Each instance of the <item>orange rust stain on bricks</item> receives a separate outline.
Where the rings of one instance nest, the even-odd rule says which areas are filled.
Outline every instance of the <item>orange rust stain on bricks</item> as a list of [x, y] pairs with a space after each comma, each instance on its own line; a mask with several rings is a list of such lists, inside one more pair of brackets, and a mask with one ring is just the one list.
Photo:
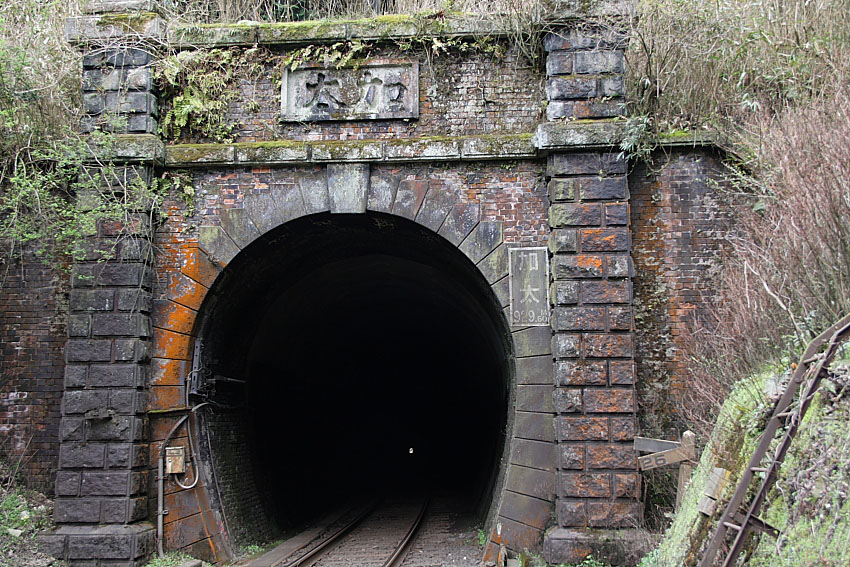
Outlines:
[[153, 306], [153, 323], [154, 327], [166, 329], [185, 334], [190, 334], [194, 326], [195, 320], [197, 315], [196, 311], [178, 303], [168, 300], [156, 300]]
[[189, 366], [189, 362], [184, 360], [174, 360], [158, 358], [153, 358], [151, 362], [151, 386], [176, 386], [183, 383], [183, 378], [188, 372]]
[[168, 409], [184, 406], [184, 401], [182, 388], [175, 386], [155, 386], [150, 389], [151, 394], [149, 399], [150, 409]]
[[171, 276], [168, 291], [169, 298], [173, 301], [196, 311], [200, 308], [208, 289], [197, 282], [182, 274], [175, 274]]
[[180, 360], [190, 360], [190, 350], [191, 336], [173, 332], [163, 329], [154, 328], [153, 353], [153, 357]]
[[206, 253], [196, 246], [185, 249], [181, 253], [181, 272], [190, 278], [208, 288], [211, 287], [213, 283], [221, 272], [220, 268], [210, 260]]

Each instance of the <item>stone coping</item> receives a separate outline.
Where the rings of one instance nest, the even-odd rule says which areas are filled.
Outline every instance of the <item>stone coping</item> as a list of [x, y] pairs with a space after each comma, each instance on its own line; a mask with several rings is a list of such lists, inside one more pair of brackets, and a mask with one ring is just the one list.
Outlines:
[[[274, 141], [268, 142], [185, 144], [166, 145], [154, 134], [117, 134], [109, 150], [93, 147], [93, 158], [128, 163], [145, 163], [170, 167], [200, 167], [212, 165], [257, 165], [358, 162], [398, 163], [424, 161], [436, 162], [531, 159], [542, 157], [553, 151], [571, 151], [599, 148], [618, 148], [625, 132], [625, 120], [581, 120], [540, 124], [534, 134], [528, 133], [446, 137], [421, 137], [408, 139], [321, 141]], [[716, 143], [707, 132], [670, 137], [659, 141], [659, 146], [712, 146]]]
[[502, 135], [457, 137], [428, 137], [394, 140], [294, 141], [218, 144], [182, 144], [166, 146], [166, 167], [186, 167], [216, 165], [299, 164], [308, 163], [355, 162], [464, 161], [533, 158], [538, 155], [531, 141], [531, 133]]
[[530, 159], [546, 156], [549, 151], [569, 151], [590, 148], [616, 147], [621, 142], [625, 121], [597, 121], [589, 122], [575, 121], [571, 122], [541, 124], [534, 136], [530, 133], [455, 137], [428, 137], [388, 140], [290, 141], [221, 144], [178, 144], [165, 147], [165, 166], [170, 167], [196, 167], [214, 165], [258, 165], [351, 162], [374, 162], [395, 163], [425, 161], [433, 162]]

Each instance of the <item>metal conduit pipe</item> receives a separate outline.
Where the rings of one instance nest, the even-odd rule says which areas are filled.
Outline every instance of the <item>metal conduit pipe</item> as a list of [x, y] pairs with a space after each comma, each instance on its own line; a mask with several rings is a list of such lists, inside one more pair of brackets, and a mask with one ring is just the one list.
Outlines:
[[164, 492], [165, 470], [165, 450], [171, 438], [179, 427], [188, 420], [188, 415], [183, 415], [175, 424], [171, 429], [162, 443], [160, 449], [160, 453], [158, 461], [158, 469], [157, 517], [156, 531], [157, 547], [157, 552], [160, 557], [164, 556], [163, 538], [164, 524], [163, 518], [164, 514]]
[[[158, 468], [157, 515], [156, 533], [157, 545], [157, 552], [160, 557], [164, 556], [164, 495], [165, 465], [166, 449], [171, 439], [179, 427], [188, 421], [189, 415], [184, 415], [173, 426], [162, 443], [160, 449], [160, 453], [158, 461]], [[195, 487], [199, 478], [199, 471], [197, 467], [198, 459], [195, 446], [191, 439], [191, 432], [189, 434], [190, 453], [192, 457], [195, 469], [193, 482], [188, 485], [184, 485], [178, 481], [176, 481], [179, 486], [184, 489], [190, 489]], [[202, 407], [209, 403], [205, 402], [192, 407], [189, 411], [192, 414]]]

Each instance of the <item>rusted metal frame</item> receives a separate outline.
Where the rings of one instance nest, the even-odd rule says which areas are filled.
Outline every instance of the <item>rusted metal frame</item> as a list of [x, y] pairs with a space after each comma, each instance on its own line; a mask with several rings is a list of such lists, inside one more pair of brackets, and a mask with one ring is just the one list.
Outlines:
[[[788, 386], [777, 404], [754, 452], [722, 516], [700, 563], [700, 567], [712, 567], [717, 553], [723, 543], [730, 527], [738, 532], [722, 566], [727, 567], [735, 561], [751, 529], [759, 518], [755, 517], [777, 475], [779, 466], [822, 378], [823, 369], [833, 357], [838, 344], [850, 331], [850, 313], [810, 342], [797, 367]], [[809, 370], [809, 365], [816, 360], [815, 355], [829, 339], [830, 345], [819, 359], [817, 370], [811, 378], [797, 410], [790, 421], [782, 426], [788, 429], [778, 449], [755, 498], [743, 520], [739, 511], [756, 471], [762, 472], [761, 462], [768, 451], [781, 424], [782, 418], [789, 415], [788, 409], [793, 402], [798, 389]]]

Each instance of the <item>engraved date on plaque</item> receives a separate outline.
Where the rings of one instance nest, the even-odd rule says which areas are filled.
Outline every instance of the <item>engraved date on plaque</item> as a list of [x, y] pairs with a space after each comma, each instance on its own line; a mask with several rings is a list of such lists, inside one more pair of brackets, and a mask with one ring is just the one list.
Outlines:
[[282, 121], [315, 121], [419, 118], [418, 63], [410, 61], [378, 60], [352, 68], [328, 68], [318, 65], [303, 65], [294, 71], [286, 70], [283, 75], [281, 97]]

